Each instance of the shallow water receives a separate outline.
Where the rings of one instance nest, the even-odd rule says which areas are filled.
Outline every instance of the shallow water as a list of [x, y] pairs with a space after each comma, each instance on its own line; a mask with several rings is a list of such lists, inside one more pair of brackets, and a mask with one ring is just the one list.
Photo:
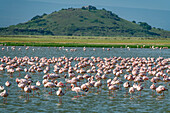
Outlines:
[[[3, 113], [10, 112], [77, 112], [75, 113], [84, 112], [91, 112], [95, 113], [100, 112], [100, 113], [107, 112], [158, 112], [162, 113], [170, 112], [170, 101], [169, 97], [170, 95], [170, 91], [165, 92], [165, 96], [156, 95], [152, 97], [152, 93], [149, 88], [152, 82], [148, 81], [145, 89], [143, 89], [141, 97], [135, 91], [134, 97], [130, 99], [130, 95], [125, 95], [126, 91], [123, 89], [116, 92], [117, 96], [113, 97], [114, 96], [108, 94], [108, 88], [104, 85], [101, 92], [97, 93], [92, 91], [89, 91], [86, 96], [83, 96], [79, 98], [74, 98], [76, 95], [76, 93], [69, 90], [62, 98], [62, 104], [60, 104], [57, 95], [53, 91], [53, 95], [47, 93], [51, 90], [45, 88], [41, 85], [40, 89], [41, 89], [39, 97], [37, 94], [33, 97], [31, 93], [29, 102], [25, 100], [25, 93], [21, 92], [21, 91], [17, 86], [15, 80], [18, 76], [18, 72], [15, 72], [11, 78], [10, 74], [5, 71], [0, 71], [0, 85], [4, 85], [7, 80], [12, 82], [12, 86], [8, 89], [10, 90], [9, 95], [7, 100], [7, 104], [3, 104], [3, 97], [0, 98], [0, 112], [5, 112]], [[160, 57], [169, 58], [170, 56], [170, 49], [154, 49], [156, 50], [141, 48], [130, 48], [130, 50], [123, 48], [110, 48], [110, 51], [104, 50], [101, 48], [94, 48], [97, 50], [93, 52], [93, 48], [86, 48], [86, 51], [83, 51], [83, 48], [76, 48], [77, 50], [73, 52], [70, 51], [71, 48], [60, 48], [49, 47], [51, 48], [45, 47], [31, 47], [30, 46], [28, 50], [24, 49], [27, 47], [16, 47], [15, 50], [12, 50], [11, 47], [3, 47], [5, 48], [2, 52], [2, 47], [0, 47], [0, 57], [7, 56], [14, 58], [15, 56], [20, 57], [28, 56], [29, 58], [37, 56], [41, 58], [42, 57], [46, 57], [48, 58], [65, 56], [69, 58], [72, 57], [91, 57], [91, 56], [104, 58], [105, 57], [109, 58], [114, 56], [118, 57], [121, 56], [122, 58], [141, 57], [152, 57], [156, 58]], [[21, 72], [21, 79], [27, 74], [31, 75], [34, 85], [37, 80], [42, 81], [44, 73], [43, 72], [39, 73], [38, 72], [34, 73], [29, 73]], [[112, 79], [115, 75], [111, 74], [107, 76]], [[60, 81], [64, 81], [64, 77], [57, 80]], [[53, 69], [51, 69], [50, 73], [53, 73]], [[125, 81], [122, 76], [123, 83]], [[51, 63], [51, 68], [53, 65]], [[21, 50], [17, 49], [21, 48]], [[164, 83], [159, 83], [162, 84]]]

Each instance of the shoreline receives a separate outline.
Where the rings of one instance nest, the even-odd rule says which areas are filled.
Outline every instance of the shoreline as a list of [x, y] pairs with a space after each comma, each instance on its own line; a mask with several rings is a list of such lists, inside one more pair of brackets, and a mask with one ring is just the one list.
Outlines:
[[145, 37], [109, 37], [91, 36], [61, 36], [37, 35], [3, 35], [5, 36], [0, 35], [0, 45], [3, 46], [30, 46], [49, 47], [63, 47], [61, 46], [68, 47], [105, 47], [112, 48], [110, 47], [119, 48], [161, 48], [170, 48], [170, 38], [163, 38]]
[[43, 47], [63, 47], [61, 46], [68, 47], [94, 47], [98, 48], [102, 47], [111, 48], [161, 48], [166, 49], [170, 48], [170, 45], [166, 45], [160, 44], [162, 45], [148, 44], [135, 44], [131, 43], [129, 44], [125, 43], [127, 44], [123, 43], [125, 44], [121, 43], [108, 43], [110, 44], [104, 43], [28, 43], [12, 42], [0, 42], [0, 46], [28, 46]]

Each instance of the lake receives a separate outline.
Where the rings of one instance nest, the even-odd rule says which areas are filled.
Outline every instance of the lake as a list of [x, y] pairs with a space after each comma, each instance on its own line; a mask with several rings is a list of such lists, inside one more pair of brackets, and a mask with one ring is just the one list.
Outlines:
[[[108, 88], [106, 84], [106, 80], [102, 80], [102, 88], [101, 92], [97, 92], [97, 89], [86, 92], [86, 96], [82, 96], [78, 98], [75, 98], [76, 92], [70, 91], [72, 90], [67, 90], [65, 94], [62, 98], [62, 103], [59, 103], [59, 99], [55, 91], [51, 94], [49, 94], [50, 90], [49, 88], [45, 88], [41, 83], [39, 94], [40, 92], [40, 96], [35, 93], [34, 97], [31, 92], [29, 100], [25, 100], [25, 92], [22, 92], [15, 81], [16, 78], [24, 78], [26, 74], [30, 75], [34, 85], [39, 80], [42, 84], [43, 76], [46, 75], [42, 72], [34, 72], [36, 73], [26, 72], [22, 71], [20, 77], [18, 76], [19, 72], [14, 71], [13, 76], [5, 70], [0, 72], [0, 85], [5, 86], [5, 81], [9, 81], [13, 84], [9, 88], [5, 87], [5, 89], [9, 89], [9, 95], [7, 99], [7, 103], [5, 105], [3, 102], [3, 97], [0, 98], [0, 108], [1, 112], [5, 113], [10, 112], [77, 112], [75, 113], [81, 112], [85, 112], [83, 113], [90, 112], [96, 113], [111, 112], [157, 112], [166, 113], [170, 112], [170, 100], [169, 98], [170, 94], [169, 87], [169, 83], [168, 85], [163, 82], [160, 82], [156, 85], [163, 85], [167, 87], [169, 91], [165, 91], [165, 97], [158, 94], [152, 96], [152, 90], [149, 88], [152, 83], [150, 81], [147, 81], [146, 86], [143, 84], [144, 89], [142, 91], [140, 97], [137, 91], [135, 92], [132, 99], [130, 94], [126, 95], [126, 92], [124, 88], [120, 89], [116, 91], [116, 97], [109, 93]], [[148, 58], [148, 57], [158, 59], [156, 58], [162, 57], [165, 59], [170, 58], [170, 49], [160, 49], [138, 48], [109, 48], [111, 50], [107, 50], [108, 48], [86, 48], [86, 51], [83, 51], [83, 48], [79, 47], [78, 48], [62, 47], [29, 47], [28, 51], [25, 47], [12, 47], [0, 46], [0, 57], [2, 58], [5, 56], [9, 57], [12, 59], [15, 57], [22, 58], [20, 57], [28, 56], [29, 58], [38, 56], [40, 58], [45, 57], [48, 59], [55, 57], [56, 58], [62, 57], [71, 58], [79, 57], [88, 58], [92, 60], [92, 56], [96, 57], [94, 58], [100, 57], [101, 59], [106, 58], [120, 57], [123, 58]], [[124, 75], [129, 73], [124, 70], [122, 74], [118, 77], [125, 83]], [[49, 64], [50, 68], [49, 73], [54, 73], [53, 69], [56, 63]], [[64, 74], [57, 74], [62, 77], [56, 80], [65, 82]], [[112, 72], [106, 76], [112, 79], [116, 76]], [[71, 67], [79, 62], [72, 60]], [[20, 68], [28, 68], [31, 66], [27, 64]], [[148, 73], [146, 74], [150, 79], [154, 76], [149, 76]], [[165, 69], [164, 73], [169, 76]], [[0, 62], [0, 64], [7, 64], [4, 62]], [[120, 60], [116, 63], [120, 65]], [[86, 83], [86, 79], [81, 82]], [[86, 66], [85, 70], [89, 69]], [[58, 90], [58, 87], [53, 89]], [[169, 66], [170, 61], [169, 59], [168, 66]], [[96, 69], [98, 67], [95, 65]], [[91, 74], [95, 75], [96, 73]], [[1, 49], [4, 48], [4, 50]]]

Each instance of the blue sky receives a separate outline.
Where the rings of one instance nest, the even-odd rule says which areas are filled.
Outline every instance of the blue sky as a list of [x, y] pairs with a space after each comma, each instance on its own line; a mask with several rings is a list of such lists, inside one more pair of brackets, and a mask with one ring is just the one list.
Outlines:
[[25, 22], [29, 20], [33, 17], [37, 15], [41, 15], [44, 13], [50, 14], [51, 12], [60, 10], [62, 8], [76, 7], [80, 7], [88, 5], [92, 5], [95, 6], [100, 9], [104, 8], [111, 11], [115, 13], [121, 17], [130, 21], [134, 20], [140, 22], [138, 21], [143, 21], [147, 22], [153, 26], [162, 28], [170, 30], [170, 21], [169, 23], [170, 17], [170, 0], [0, 0], [0, 14], [1, 12], [0, 19], [0, 27], [5, 27], [11, 25], [15, 25], [19, 23]]
[[36, 2], [34, 1], [42, 2], [58, 4], [62, 4], [77, 5], [81, 5], [81, 6], [85, 4], [89, 4], [97, 6], [107, 6], [105, 7], [110, 6], [119, 7], [136, 8], [152, 9], [165, 10], [170, 10], [170, 0], [26, 0], [24, 1], [29, 1]]

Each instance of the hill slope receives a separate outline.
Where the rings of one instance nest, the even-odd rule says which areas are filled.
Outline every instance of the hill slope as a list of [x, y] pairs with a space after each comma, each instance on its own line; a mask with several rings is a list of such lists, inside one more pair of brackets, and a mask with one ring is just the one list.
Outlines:
[[151, 26], [144, 22], [141, 22], [137, 24], [135, 22], [131, 22], [126, 20], [119, 17], [115, 14], [110, 11], [107, 11], [104, 9], [99, 10], [92, 6], [86, 6], [88, 7], [77, 8], [73, 8], [63, 9], [57, 12], [57, 11], [54, 12], [50, 14], [44, 14], [41, 16], [37, 15], [27, 22], [15, 25], [5, 28], [0, 28], [0, 35], [65, 35], [69, 36], [73, 35], [78, 36], [137, 36], [141, 37], [146, 36], [166, 37], [170, 37], [170, 33], [169, 31], [165, 31], [161, 29], [152, 28]]

